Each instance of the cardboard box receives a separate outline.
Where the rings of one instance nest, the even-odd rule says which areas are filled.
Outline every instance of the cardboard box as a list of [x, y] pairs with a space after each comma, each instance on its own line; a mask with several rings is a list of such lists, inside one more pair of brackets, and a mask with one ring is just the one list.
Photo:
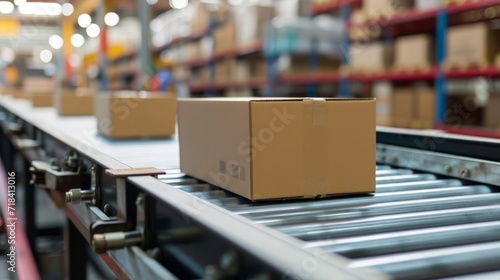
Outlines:
[[6, 95], [11, 97], [15, 99], [27, 99], [28, 97], [24, 91], [21, 88], [7, 87], [2, 90], [2, 95]]
[[152, 138], [169, 137], [175, 133], [176, 99], [174, 95], [161, 95], [160, 93], [142, 92], [134, 92], [101, 93], [96, 95], [94, 108], [97, 119], [98, 133], [113, 139], [136, 138]]
[[246, 46], [262, 40], [264, 38], [265, 26], [275, 15], [275, 10], [274, 6], [265, 6], [258, 3], [254, 4], [244, 3], [236, 8], [235, 9], [235, 23], [237, 28], [236, 37], [236, 42], [237, 46]]
[[483, 124], [487, 127], [496, 129], [500, 129], [500, 94], [496, 92], [492, 93], [491, 92], [487, 103], [484, 109], [484, 120]]
[[415, 3], [415, 8], [419, 10], [425, 10], [438, 8], [442, 6], [443, 6], [443, 0], [416, 0]]
[[432, 38], [426, 34], [421, 34], [417, 35], [405, 36], [396, 39], [394, 50], [395, 52], [394, 66], [396, 69], [409, 70], [421, 70], [430, 69], [434, 64], [434, 46]]
[[364, 0], [363, 3], [362, 8], [367, 18], [372, 19], [377, 19], [382, 17], [384, 18], [388, 18], [400, 12], [404, 11], [413, 7], [413, 0], [400, 0], [396, 1], [392, 0]]
[[415, 103], [416, 107], [415, 112], [416, 112], [415, 119], [415, 124], [414, 128], [425, 129], [431, 129], [435, 127], [436, 113], [436, 97], [434, 88], [428, 88], [426, 89], [416, 89], [415, 93], [416, 101]]
[[414, 93], [412, 89], [408, 88], [395, 89], [392, 95], [392, 109], [391, 107], [392, 115], [392, 122], [394, 126], [408, 128], [414, 118], [415, 113], [414, 112]]
[[60, 94], [55, 94], [55, 106], [57, 111], [59, 115], [64, 116], [75, 116], [94, 115], [94, 101], [95, 93], [83, 92], [77, 90], [76, 92], [67, 92]]
[[376, 99], [376, 121], [377, 125], [388, 126], [392, 125], [392, 84], [388, 82], [378, 82], [373, 85], [373, 95]]
[[460, 68], [475, 67], [483, 67], [494, 63], [497, 54], [500, 46], [498, 39], [500, 35], [499, 30], [495, 30], [491, 29], [488, 23], [482, 22], [480, 23], [463, 25], [455, 27], [451, 27], [447, 35], [447, 52], [446, 65], [451, 68], [456, 67]]
[[28, 94], [30, 102], [33, 107], [52, 107], [54, 103], [54, 96], [53, 92], [49, 92], [51, 93], [30, 93]]
[[375, 99], [267, 99], [245, 98], [206, 98], [204, 99], [179, 99], [179, 131], [181, 170], [185, 173], [255, 201], [273, 199], [312, 198], [355, 193], [366, 193], [375, 191]]
[[393, 47], [391, 44], [382, 42], [374, 42], [372, 43], [364, 44], [355, 48], [350, 48], [350, 67], [353, 72], [375, 72], [385, 70], [391, 66], [393, 61]]

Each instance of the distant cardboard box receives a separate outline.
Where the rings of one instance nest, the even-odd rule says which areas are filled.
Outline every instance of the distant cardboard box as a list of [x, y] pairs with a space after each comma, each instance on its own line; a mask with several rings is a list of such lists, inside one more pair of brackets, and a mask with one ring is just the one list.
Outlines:
[[313, 198], [356, 193], [369, 193], [375, 191], [375, 149], [376, 145], [375, 130], [375, 99], [283, 99], [217, 98], [215, 99], [179, 99], [178, 106], [181, 170], [185, 173], [250, 199], [255, 200], [305, 198]]
[[84, 90], [78, 90], [74, 92], [64, 92], [60, 94], [55, 94], [55, 106], [59, 115], [64, 116], [76, 116], [93, 115], [94, 111], [94, 102], [95, 94]]
[[27, 94], [33, 108], [34, 107], [52, 107], [53, 105], [53, 100], [54, 96], [53, 92], [44, 92], [46, 93], [38, 92], [33, 92]]
[[176, 99], [175, 95], [163, 95], [159, 93], [143, 92], [118, 92], [114, 93], [100, 93], [95, 96], [95, 112], [99, 134], [106, 136], [113, 139], [140, 138], [163, 138], [171, 136], [175, 133]]

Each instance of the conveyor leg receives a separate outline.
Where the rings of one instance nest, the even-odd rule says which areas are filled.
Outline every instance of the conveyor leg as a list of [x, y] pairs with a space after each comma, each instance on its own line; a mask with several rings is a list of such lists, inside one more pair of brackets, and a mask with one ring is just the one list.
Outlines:
[[86, 272], [87, 262], [87, 252], [86, 247], [87, 242], [72, 222], [67, 218], [64, 234], [65, 250], [64, 249], [65, 267], [65, 279], [78, 280], [86, 280], [87, 278]]

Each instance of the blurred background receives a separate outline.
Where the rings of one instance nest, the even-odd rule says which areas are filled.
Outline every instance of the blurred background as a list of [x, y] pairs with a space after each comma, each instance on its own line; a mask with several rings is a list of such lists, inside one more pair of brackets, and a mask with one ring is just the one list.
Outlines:
[[499, 138], [500, 114], [494, 108], [500, 101], [497, 78], [500, 74], [500, 32], [500, 1], [490, 0], [475, 1], [459, 0], [288, 0], [110, 0], [32, 1], [0, 1], [0, 80], [5, 92], [20, 90], [27, 92], [63, 88], [85, 88], [92, 91], [143, 90], [175, 90], [178, 96], [206, 97], [214, 96], [313, 97], [377, 97], [377, 123], [381, 125], [422, 129], [438, 128], [450, 132]]

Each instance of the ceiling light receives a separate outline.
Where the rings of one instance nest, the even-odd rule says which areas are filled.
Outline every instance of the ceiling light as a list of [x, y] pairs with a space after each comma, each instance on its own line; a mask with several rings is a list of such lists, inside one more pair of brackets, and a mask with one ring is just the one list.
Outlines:
[[19, 6], [20, 5], [24, 4], [28, 1], [24, 0], [14, 0], [14, 4]]
[[10, 3], [12, 2], [4, 1], [0, 1], [0, 13], [3, 14], [11, 14], [14, 10], [14, 4]]
[[62, 38], [60, 36], [56, 35], [51, 35], [49, 38], [49, 44], [52, 48], [57, 49], [61, 49], [64, 44], [64, 42]]
[[146, 2], [150, 5], [154, 5], [158, 3], [158, 0], [146, 0]]
[[117, 25], [120, 19], [118, 14], [117, 14], [113, 12], [110, 12], [105, 15], [104, 20], [105, 24], [109, 26], [113, 26]]
[[62, 14], [65, 16], [70, 16], [74, 11], [74, 6], [70, 3], [64, 3], [62, 6]]
[[8, 63], [10, 63], [14, 61], [16, 55], [13, 49], [4, 47], [0, 51], [0, 59]]
[[85, 14], [80, 14], [78, 18], [78, 25], [82, 28], [86, 28], [91, 24], [92, 20], [90, 16], [91, 15]]
[[40, 60], [41, 58], [42, 62], [47, 63], [51, 61], [52, 57], [52, 52], [49, 50], [45, 49], [40, 52]]
[[75, 47], [78, 48], [82, 46], [85, 42], [85, 38], [80, 34], [73, 34], [70, 39], [71, 44]]
[[57, 3], [39, 2], [27, 2], [23, 4], [18, 4], [18, 11], [20, 14], [27, 15], [50, 16], [58, 16], [62, 14], [62, 7], [61, 5]]
[[188, 4], [188, 0], [170, 0], [169, 3], [172, 8], [177, 9], [181, 9], [186, 8]]
[[88, 36], [93, 38], [98, 36], [100, 33], [100, 29], [98, 25], [94, 23], [92, 23], [86, 28], [86, 32]]

